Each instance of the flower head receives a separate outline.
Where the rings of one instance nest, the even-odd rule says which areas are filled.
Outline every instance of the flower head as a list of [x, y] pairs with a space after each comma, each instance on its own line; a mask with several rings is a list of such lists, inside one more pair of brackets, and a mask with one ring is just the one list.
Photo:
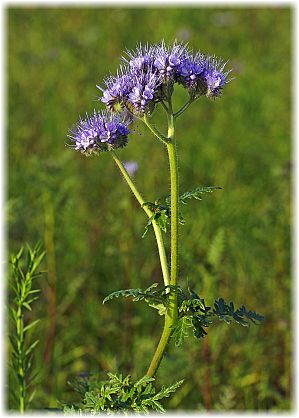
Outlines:
[[128, 125], [131, 121], [123, 119], [120, 115], [116, 115], [106, 112], [108, 111], [100, 112], [93, 111], [95, 112], [89, 117], [87, 113], [85, 119], [80, 118], [76, 126], [73, 128], [68, 136], [72, 141], [71, 145], [76, 150], [78, 150], [87, 155], [96, 154], [100, 151], [108, 151], [112, 149], [120, 148], [126, 145], [128, 141], [127, 137], [129, 133]]
[[163, 40], [161, 44], [156, 46], [154, 52], [154, 66], [157, 70], [160, 75], [163, 79], [168, 80], [174, 81], [178, 68], [183, 61], [186, 60], [189, 55], [187, 44], [177, 44], [176, 42], [171, 46], [166, 46]]
[[116, 76], [110, 76], [104, 80], [105, 89], [98, 86], [103, 92], [101, 101], [106, 104], [109, 110], [115, 111], [126, 110], [138, 117], [152, 113], [157, 103], [164, 100], [168, 101], [172, 95], [174, 84], [179, 83], [189, 92], [191, 102], [203, 94], [209, 97], [219, 97], [223, 87], [229, 81], [227, 77], [230, 71], [224, 71], [225, 63], [213, 56], [206, 56], [199, 52], [194, 53], [188, 48], [188, 44], [175, 42], [171, 45], [166, 45], [163, 40], [159, 45], [138, 45], [134, 51], [126, 51], [126, 56], [122, 58], [122, 64]]
[[129, 66], [130, 72], [134, 73], [138, 73], [142, 71], [147, 71], [147, 69], [151, 67], [153, 63], [154, 51], [153, 47], [147, 44], [143, 46], [142, 44], [138, 45], [135, 51], [126, 51], [128, 58], [124, 57], [122, 57], [123, 61]]
[[132, 83], [133, 87], [131, 91], [128, 96], [128, 101], [127, 106], [129, 104], [133, 105], [133, 113], [139, 113], [143, 114], [147, 112], [151, 113], [152, 112], [156, 102], [161, 99], [161, 97], [157, 97], [158, 89], [161, 83], [160, 79], [156, 74], [152, 72], [150, 68], [147, 72], [140, 74], [132, 76]]
[[216, 97], [220, 96], [223, 86], [230, 81], [227, 77], [231, 70], [224, 72], [224, 69], [227, 62], [223, 62], [222, 60], [218, 60], [213, 56], [206, 59], [205, 68], [203, 74], [207, 87], [207, 91], [206, 95], [209, 97]]
[[191, 55], [185, 59], [181, 62], [178, 68], [178, 73], [177, 78], [179, 83], [194, 93], [198, 95], [203, 94], [203, 90], [205, 90], [203, 83], [203, 74], [205, 70], [205, 58], [203, 54], [197, 52], [195, 56]]
[[113, 110], [120, 104], [120, 108], [124, 103], [129, 92], [131, 88], [131, 78], [128, 73], [124, 71], [123, 67], [121, 67], [116, 76], [108, 76], [104, 81], [106, 88], [106, 90], [99, 86], [97, 86], [103, 93], [101, 101], [107, 105], [108, 109]]

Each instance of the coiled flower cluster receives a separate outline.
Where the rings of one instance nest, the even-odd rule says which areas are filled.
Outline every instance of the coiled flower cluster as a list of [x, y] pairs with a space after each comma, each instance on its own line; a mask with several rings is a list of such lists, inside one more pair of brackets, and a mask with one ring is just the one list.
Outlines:
[[[106, 105], [108, 111], [100, 113], [95, 112], [92, 116], [86, 115], [86, 119], [80, 119], [76, 127], [72, 129], [69, 137], [74, 148], [88, 155], [98, 152], [122, 147], [127, 144], [129, 131], [128, 127], [135, 116], [141, 118], [152, 113], [157, 103], [170, 101], [175, 83], [182, 85], [189, 94], [190, 103], [205, 94], [209, 98], [219, 97], [225, 84], [229, 82], [228, 75], [231, 70], [225, 71], [226, 62], [218, 59], [214, 56], [207, 56], [199, 52], [193, 53], [186, 44], [175, 42], [171, 45], [166, 45], [163, 40], [159, 45], [140, 45], [133, 51], [126, 51], [126, 55], [122, 57], [121, 64], [115, 75], [109, 75], [103, 82], [104, 87], [97, 85], [102, 93], [100, 101]], [[119, 116], [123, 114], [127, 117]]]
[[110, 76], [104, 80], [105, 88], [97, 86], [103, 93], [100, 99], [111, 110], [126, 108], [135, 115], [139, 116], [146, 113], [152, 113], [156, 103], [167, 99], [172, 92], [174, 83], [180, 84], [186, 89], [193, 100], [202, 95], [206, 95], [211, 98], [220, 96], [223, 87], [229, 81], [227, 77], [230, 71], [224, 71], [226, 63], [213, 56], [206, 56], [199, 52], [193, 54], [186, 44], [178, 43], [168, 46], [162, 41], [160, 45], [148, 46], [139, 45], [135, 51], [127, 51], [127, 56], [122, 58], [122, 64], [116, 76]]

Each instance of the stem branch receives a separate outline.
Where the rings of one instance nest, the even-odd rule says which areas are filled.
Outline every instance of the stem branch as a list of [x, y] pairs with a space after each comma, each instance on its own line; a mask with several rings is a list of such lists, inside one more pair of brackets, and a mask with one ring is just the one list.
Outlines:
[[[163, 240], [162, 233], [160, 228], [154, 219], [152, 219], [152, 224], [154, 231], [157, 243], [159, 254], [162, 272], [165, 286], [170, 285], [170, 280], [167, 259]], [[114, 160], [124, 177], [134, 195], [149, 218], [153, 217], [153, 212], [145, 205], [145, 201], [137, 189], [133, 181], [129, 175], [123, 164], [115, 152], [116, 151], [111, 151]]]
[[192, 102], [190, 98], [174, 115], [175, 118], [178, 118], [190, 105]]
[[154, 126], [150, 123], [146, 115], [144, 115], [143, 119], [142, 119], [145, 124], [151, 131], [156, 137], [164, 143], [169, 143], [169, 138], [165, 136]]

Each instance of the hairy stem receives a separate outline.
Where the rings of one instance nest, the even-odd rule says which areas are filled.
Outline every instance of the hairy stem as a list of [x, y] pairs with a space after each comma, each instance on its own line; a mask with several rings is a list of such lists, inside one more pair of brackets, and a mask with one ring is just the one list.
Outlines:
[[[177, 285], [177, 269], [178, 261], [177, 263], [178, 249], [178, 195], [179, 191], [178, 182], [178, 170], [176, 149], [174, 117], [171, 112], [168, 117], [168, 135], [169, 141], [167, 145], [170, 166], [171, 188], [171, 268], [170, 283], [173, 287]], [[155, 375], [165, 352], [175, 323], [178, 315], [177, 308], [177, 294], [175, 289], [171, 289], [169, 295], [169, 302], [165, 316], [164, 328], [159, 342], [147, 372], [147, 375], [151, 377]], [[170, 110], [171, 108], [171, 102], [170, 104]]]
[[178, 203], [179, 190], [178, 179], [178, 169], [176, 147], [175, 132], [174, 121], [174, 117], [171, 115], [169, 119], [169, 128], [168, 132], [171, 139], [171, 141], [167, 146], [170, 167], [171, 187], [171, 274], [170, 285], [177, 285], [177, 267], [178, 261], [177, 262], [178, 253]]
[[[152, 224], [154, 231], [157, 243], [164, 282], [166, 286], [170, 284], [170, 278], [166, 254], [163, 240], [162, 233], [160, 228], [154, 219], [152, 219]], [[149, 218], [153, 217], [153, 212], [145, 205], [145, 201], [137, 189], [133, 181], [129, 175], [123, 164], [115, 152], [116, 151], [111, 151], [114, 160], [124, 177], [134, 195]]]

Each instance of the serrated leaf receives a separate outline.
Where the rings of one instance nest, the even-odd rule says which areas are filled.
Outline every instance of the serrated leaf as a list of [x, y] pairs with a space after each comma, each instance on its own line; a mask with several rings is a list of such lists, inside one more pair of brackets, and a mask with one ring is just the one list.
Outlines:
[[161, 399], [167, 397], [169, 397], [171, 393], [173, 393], [181, 386], [184, 381], [185, 380], [181, 380], [167, 387], [163, 386], [160, 392], [155, 395], [154, 398], [155, 399]]
[[221, 298], [216, 300], [214, 304], [213, 314], [224, 320], [225, 322], [230, 323], [233, 319], [237, 323], [244, 326], [248, 326], [248, 322], [245, 320], [248, 319], [256, 324], [255, 321], [260, 322], [264, 320], [263, 316], [253, 311], [249, 311], [243, 306], [235, 311], [233, 303], [228, 304]]
[[152, 290], [158, 286], [160, 284], [156, 283], [153, 283], [153, 284], [149, 286], [149, 287], [145, 289], [144, 293], [150, 293], [151, 291]]
[[221, 189], [223, 188], [216, 186], [210, 186], [208, 187], [197, 187], [197, 188], [190, 191], [188, 191], [179, 196], [179, 202], [183, 204], [187, 204], [187, 200], [192, 198], [197, 200], [201, 200], [203, 194], [215, 192], [213, 191]]
[[114, 292], [107, 296], [103, 301], [103, 303], [114, 298], [123, 297], [132, 297], [133, 301], [145, 301], [149, 306], [157, 308], [161, 313], [163, 309], [163, 305], [166, 307], [168, 294], [167, 291], [170, 286], [160, 286], [158, 289], [154, 290], [159, 284], [155, 283], [150, 286], [147, 289], [143, 290], [139, 288], [135, 289], [127, 289]]
[[145, 375], [134, 384], [134, 387], [139, 388], [137, 387], [141, 387], [147, 385], [151, 382], [155, 381], [155, 378]]
[[153, 399], [150, 399], [146, 401], [143, 403], [147, 403], [146, 404], [151, 406], [155, 411], [165, 412], [165, 409], [163, 407], [157, 400]]
[[138, 288], [134, 289], [128, 289], [116, 291], [110, 294], [106, 297], [104, 298], [103, 303], [103, 304], [110, 300], [121, 297], [136, 297], [141, 294], [143, 293], [142, 289]]
[[163, 387], [157, 394], [153, 383], [155, 379], [148, 376], [144, 376], [135, 383], [132, 380], [130, 375], [124, 377], [120, 374], [109, 373], [107, 382], [98, 382], [95, 386], [96, 390], [88, 390], [82, 394], [83, 399], [79, 405], [83, 405], [82, 412], [94, 415], [104, 411], [109, 414], [114, 413], [123, 413], [125, 414], [133, 412], [142, 413], [147, 412], [151, 409], [155, 411], [162, 412], [163, 407], [159, 401], [168, 396], [176, 390], [182, 382], [178, 382], [168, 387]]
[[159, 204], [157, 200], [155, 203], [151, 202], [145, 202], [142, 206], [147, 206], [153, 213], [153, 215], [149, 218], [148, 222], [145, 227], [145, 231], [142, 237], [143, 239], [146, 234], [149, 228], [153, 221], [157, 222], [156, 223], [163, 232], [167, 232], [167, 224], [169, 223], [170, 217], [170, 209], [168, 204], [167, 206]]
[[204, 338], [207, 334], [207, 333], [204, 329], [201, 321], [196, 317], [194, 317], [193, 319], [192, 317], [193, 332], [195, 337], [199, 339]]
[[155, 215], [151, 216], [153, 217], [150, 217], [146, 225], [145, 226], [145, 230], [142, 236], [143, 239], [146, 235], [149, 229], [149, 228], [152, 224], [152, 220], [153, 220]]
[[189, 336], [189, 329], [192, 325], [191, 322], [190, 317], [186, 316], [182, 316], [184, 317], [179, 318], [173, 326], [173, 330], [172, 337], [174, 340], [176, 348], [177, 347], [181, 346], [183, 343], [185, 338]]
[[148, 302], [148, 306], [149, 306], [157, 310], [159, 315], [161, 316], [165, 315], [166, 311], [166, 307], [165, 304], [159, 302], [153, 301], [152, 302]]

